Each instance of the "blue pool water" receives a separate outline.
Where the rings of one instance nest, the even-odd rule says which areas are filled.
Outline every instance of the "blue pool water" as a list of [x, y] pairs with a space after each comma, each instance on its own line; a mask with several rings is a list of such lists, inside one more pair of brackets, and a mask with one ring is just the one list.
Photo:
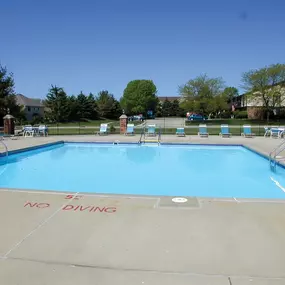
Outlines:
[[236, 146], [174, 146], [169, 145], [153, 146], [96, 144], [80, 143], [66, 143], [12, 155], [8, 159], [8, 163], [4, 164], [5, 157], [0, 157], [0, 188], [11, 188], [51, 190], [77, 192], [153, 195], [219, 197], [256, 198], [285, 198], [285, 194], [282, 189], [285, 184], [285, 169], [278, 167], [276, 174], [270, 171], [268, 160], [242, 147]]

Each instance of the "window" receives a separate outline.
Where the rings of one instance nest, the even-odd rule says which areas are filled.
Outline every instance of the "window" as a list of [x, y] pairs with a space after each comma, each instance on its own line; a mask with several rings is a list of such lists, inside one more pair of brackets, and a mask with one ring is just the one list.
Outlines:
[[31, 107], [27, 106], [27, 109], [29, 113], [31, 111]]

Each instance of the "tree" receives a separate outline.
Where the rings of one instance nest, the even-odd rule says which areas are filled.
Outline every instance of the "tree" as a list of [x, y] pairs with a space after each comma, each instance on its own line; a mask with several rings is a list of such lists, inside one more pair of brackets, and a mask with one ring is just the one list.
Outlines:
[[196, 112], [201, 114], [205, 114], [213, 111], [213, 106], [210, 105], [213, 104], [213, 98], [222, 94], [222, 91], [224, 87], [224, 83], [222, 78], [210, 78], [204, 74], [190, 80], [185, 84], [179, 87], [179, 92], [183, 99], [183, 101], [180, 106], [183, 107], [185, 111], [191, 111]]
[[17, 105], [16, 98], [14, 91], [14, 85], [13, 74], [8, 74], [6, 68], [0, 65], [0, 118], [1, 126], [3, 122], [2, 118], [7, 114], [9, 108], [10, 113], [16, 117], [20, 114], [21, 107]]
[[92, 94], [88, 96], [85, 95], [81, 92], [77, 97], [77, 102], [79, 118], [82, 119], [92, 119], [92, 116], [94, 116], [95, 106], [95, 100]]
[[174, 100], [173, 101], [171, 105], [171, 116], [180, 116], [181, 114], [181, 109], [179, 105], [179, 101], [176, 99]]
[[49, 110], [49, 117], [52, 121], [59, 122], [64, 122], [68, 120], [70, 113], [70, 107], [68, 98], [66, 94], [63, 89], [52, 85], [48, 92], [47, 97], [45, 102], [46, 106]]
[[113, 94], [111, 94], [106, 90], [104, 90], [99, 92], [97, 97], [96, 99], [97, 109], [98, 113], [101, 118], [115, 118], [117, 119], [121, 114], [121, 110], [119, 102], [114, 98]]
[[69, 116], [68, 120], [71, 121], [79, 121], [80, 119], [80, 113], [78, 112], [79, 108], [77, 98], [77, 97], [73, 95], [69, 97], [68, 96], [69, 106]]
[[284, 99], [285, 73], [285, 64], [274, 64], [255, 70], [251, 70], [243, 74], [242, 79], [244, 89], [248, 92], [247, 97], [252, 101], [256, 103], [256, 105], [262, 105], [264, 109], [267, 114], [267, 121], [269, 121], [269, 117], [270, 113], [276, 108], [280, 107], [282, 102]]
[[227, 102], [232, 104], [233, 100], [233, 98], [239, 95], [239, 92], [237, 88], [233, 87], [226, 87], [224, 90], [222, 95], [226, 97]]
[[124, 91], [123, 95], [121, 99], [121, 105], [127, 114], [133, 115], [143, 113], [141, 114], [146, 114], [148, 110], [155, 111], [158, 104], [158, 99], [156, 95], [157, 93], [157, 89], [155, 85], [152, 80], [133, 80], [128, 83]]
[[162, 114], [164, 117], [169, 116], [173, 115], [172, 114], [171, 111], [172, 113], [172, 103], [166, 98], [162, 104]]

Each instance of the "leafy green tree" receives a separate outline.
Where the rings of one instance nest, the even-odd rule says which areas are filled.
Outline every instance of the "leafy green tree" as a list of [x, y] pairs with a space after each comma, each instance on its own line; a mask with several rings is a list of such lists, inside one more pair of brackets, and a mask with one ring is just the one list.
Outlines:
[[124, 91], [123, 95], [121, 99], [121, 105], [125, 112], [130, 115], [142, 113], [145, 114], [150, 110], [155, 111], [158, 104], [158, 99], [156, 95], [157, 93], [157, 89], [155, 85], [152, 80], [133, 80], [128, 83]]
[[45, 102], [46, 106], [49, 110], [49, 117], [52, 121], [59, 122], [64, 122], [68, 120], [70, 113], [70, 106], [68, 98], [63, 88], [61, 88], [52, 85], [48, 92], [47, 97]]
[[[179, 87], [179, 92], [183, 99], [183, 103], [181, 105], [185, 111], [191, 111], [203, 114], [209, 113], [209, 112], [213, 111], [213, 106], [210, 104], [213, 104], [213, 99], [217, 96], [221, 95], [224, 87], [224, 83], [222, 78], [210, 78], [204, 74], [190, 80], [185, 84]], [[184, 109], [187, 107], [188, 109]]]
[[247, 95], [249, 100], [256, 103], [256, 105], [262, 105], [264, 109], [267, 114], [267, 118], [268, 122], [270, 113], [276, 108], [280, 107], [284, 99], [285, 73], [285, 64], [275, 64], [255, 70], [251, 70], [243, 74], [242, 79], [244, 89], [249, 93]]
[[121, 110], [119, 102], [114, 98], [113, 94], [111, 94], [106, 90], [104, 90], [99, 92], [97, 97], [96, 99], [97, 109], [98, 113], [101, 118], [115, 118], [117, 119], [121, 114]]
[[232, 103], [233, 102], [233, 98], [239, 95], [239, 92], [237, 88], [233, 87], [226, 87], [224, 90], [222, 95], [225, 96], [226, 99], [228, 103]]
[[20, 110], [21, 110], [20, 106], [17, 105], [16, 98], [14, 91], [14, 85], [13, 74], [8, 74], [6, 68], [0, 65], [0, 123], [2, 126], [3, 122], [2, 118], [7, 114], [9, 108], [10, 114], [11, 114], [16, 117], [20, 114]]

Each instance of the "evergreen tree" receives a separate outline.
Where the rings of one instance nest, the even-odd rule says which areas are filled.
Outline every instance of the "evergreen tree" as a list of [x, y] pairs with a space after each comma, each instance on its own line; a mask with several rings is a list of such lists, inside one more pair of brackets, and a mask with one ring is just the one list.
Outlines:
[[50, 117], [52, 121], [59, 122], [64, 122], [68, 120], [69, 119], [70, 111], [70, 106], [68, 98], [63, 88], [61, 88], [52, 85], [47, 96], [46, 101], [46, 105], [49, 109], [49, 117]]

